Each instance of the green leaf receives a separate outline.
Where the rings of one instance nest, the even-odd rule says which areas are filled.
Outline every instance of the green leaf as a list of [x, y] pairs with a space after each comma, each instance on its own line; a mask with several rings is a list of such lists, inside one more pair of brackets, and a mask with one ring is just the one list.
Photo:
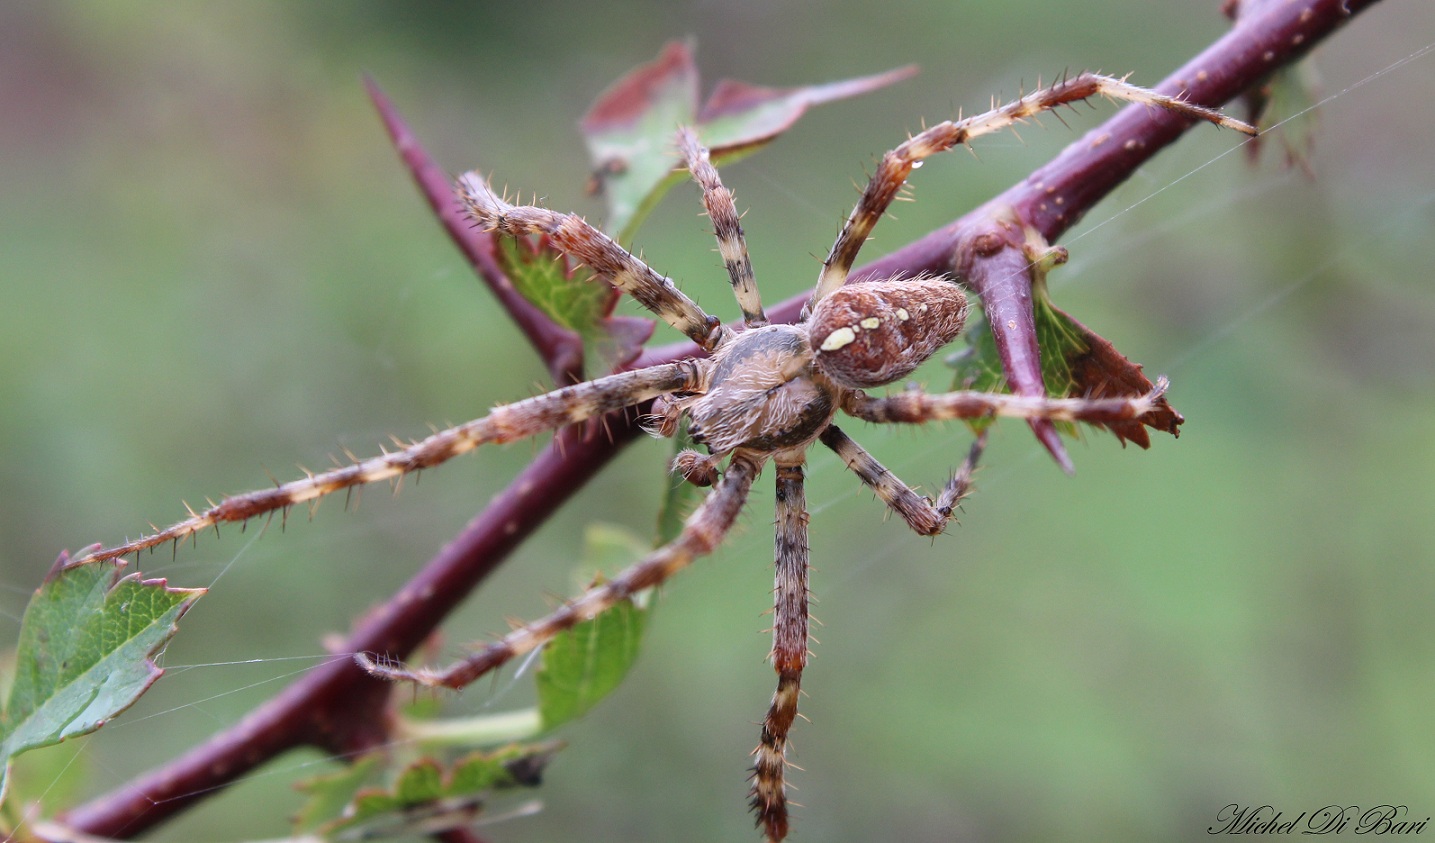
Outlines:
[[1062, 396], [1077, 395], [1079, 386], [1073, 371], [1075, 361], [1090, 352], [1090, 346], [1086, 340], [1084, 327], [1052, 304], [1043, 273], [1039, 273], [1040, 282], [1033, 286], [1034, 322], [1042, 357], [1043, 380], [1050, 394]]
[[653, 330], [653, 322], [647, 319], [611, 315], [619, 295], [615, 287], [595, 280], [590, 269], [576, 266], [544, 238], [505, 238], [499, 238], [495, 256], [504, 273], [523, 297], [536, 305], [557, 324], [579, 335], [583, 342], [585, 365], [592, 371], [608, 372], [627, 364], [637, 357]]
[[[540, 714], [544, 730], [550, 730], [581, 716], [619, 685], [636, 659], [649, 610], [625, 599], [610, 609], [558, 636], [544, 648], [536, 678]], [[623, 568], [644, 556], [648, 549], [642, 540], [621, 528], [605, 525], [591, 525], [585, 533], [585, 565], [614, 570]]]
[[513, 784], [512, 777], [507, 767], [495, 762], [490, 755], [475, 754], [456, 764], [452, 772], [450, 788], [455, 793], [478, 793], [505, 784]]
[[414, 805], [439, 799], [444, 793], [443, 771], [433, 759], [425, 759], [410, 766], [402, 771], [393, 789], [393, 798], [399, 805]]
[[[947, 357], [946, 363], [955, 370], [952, 389], [986, 392], [1010, 392], [994, 336], [983, 312], [973, 308], [964, 332], [968, 348]], [[1041, 351], [1043, 379], [1049, 395], [1067, 395], [1066, 387], [1070, 384], [1069, 364], [1062, 351], [1048, 352], [1049, 348], [1059, 348], [1070, 338], [1060, 321], [1053, 319], [1055, 309], [1036, 304], [1034, 308], [1035, 326]], [[995, 418], [987, 417], [966, 420], [967, 425], [975, 432], [980, 432], [995, 423]], [[1075, 427], [1069, 423], [1057, 423], [1055, 428], [1068, 435], [1075, 435]], [[1043, 297], [1034, 295], [1034, 300], [1038, 301]]]
[[698, 80], [690, 43], [670, 42], [654, 62], [637, 67], [604, 91], [590, 108], [580, 124], [595, 168], [596, 186], [603, 191], [609, 208], [608, 231], [629, 234], [641, 217], [640, 210], [671, 171], [678, 161], [673, 139], [678, 125], [696, 125]]
[[695, 127], [716, 162], [749, 152], [790, 128], [810, 106], [865, 93], [909, 77], [916, 71], [911, 67], [842, 82], [786, 89], [767, 88], [728, 80], [721, 81], [701, 110], [698, 105], [699, 79], [689, 42], [670, 42], [654, 62], [637, 67], [600, 94], [581, 123], [594, 165], [594, 189], [605, 193], [609, 208], [608, 231], [627, 243], [639, 223], [667, 190], [687, 177], [674, 171], [681, 161], [673, 140], [679, 125]]
[[580, 333], [588, 329], [609, 312], [612, 286], [591, 282], [592, 272], [576, 268], [545, 240], [499, 238], [500, 248], [496, 256], [502, 268], [519, 292], [561, 326]]
[[295, 818], [294, 825], [296, 832], [302, 833], [315, 830], [339, 817], [348, 805], [352, 802], [360, 787], [375, 775], [383, 760], [383, 754], [375, 752], [360, 757], [334, 772], [308, 778], [295, 784], [295, 788], [308, 797]]
[[[952, 388], [991, 392], [1009, 392], [994, 337], [982, 309], [978, 305], [970, 311], [963, 335], [968, 347], [950, 356], [945, 361], [956, 371]], [[1070, 384], [1070, 367], [1064, 352], [1078, 348], [1071, 343], [1079, 338], [1072, 335], [1060, 312], [1054, 308], [1040, 295], [1034, 295], [1034, 317], [1039, 346], [1041, 350], [1043, 379], [1050, 394], [1066, 395]], [[987, 423], [991, 419], [978, 420]]]
[[98, 563], [71, 565], [63, 553], [47, 579], [31, 600], [22, 619], [17, 655], [17, 670], [0, 723], [0, 794], [5, 790], [4, 776], [12, 756], [96, 730], [129, 706], [163, 673], [149, 658], [176, 632], [176, 622], [204, 590], [167, 588], [164, 580], [141, 580], [138, 573], [121, 577], [122, 564]]
[[[995, 340], [984, 313], [978, 304], [969, 309], [966, 323], [962, 335], [967, 347], [947, 356], [944, 363], [955, 371], [951, 389], [987, 392], [1007, 392], [1006, 382]], [[992, 419], [977, 419], [973, 425], [977, 430], [990, 424]]]

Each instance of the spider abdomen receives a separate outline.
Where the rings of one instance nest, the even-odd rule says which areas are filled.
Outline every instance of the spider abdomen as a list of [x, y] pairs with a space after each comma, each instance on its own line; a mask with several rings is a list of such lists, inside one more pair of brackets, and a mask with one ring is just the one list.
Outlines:
[[808, 336], [818, 368], [835, 382], [855, 389], [887, 385], [909, 374], [957, 336], [964, 323], [967, 306], [965, 296], [953, 282], [934, 278], [914, 278], [910, 279], [852, 283], [838, 289], [820, 300], [808, 320]]

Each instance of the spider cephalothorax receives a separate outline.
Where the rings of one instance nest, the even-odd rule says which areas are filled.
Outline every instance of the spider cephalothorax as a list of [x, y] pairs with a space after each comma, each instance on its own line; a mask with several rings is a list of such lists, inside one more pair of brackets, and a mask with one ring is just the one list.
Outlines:
[[808, 645], [808, 549], [804, 478], [806, 450], [817, 441], [832, 451], [920, 536], [940, 535], [968, 487], [982, 437], [934, 501], [904, 484], [832, 422], [839, 411], [875, 424], [1002, 416], [1107, 423], [1145, 419], [1159, 405], [1164, 381], [1145, 395], [1096, 399], [1047, 399], [968, 391], [930, 394], [912, 388], [884, 398], [862, 391], [900, 381], [958, 335], [966, 316], [966, 298], [948, 278], [896, 278], [845, 284], [857, 252], [910, 173], [924, 158], [1057, 106], [1098, 95], [1135, 101], [1250, 132], [1255, 130], [1223, 115], [1105, 77], [1082, 74], [980, 115], [934, 125], [886, 154], [825, 260], [821, 275], [797, 325], [770, 324], [761, 303], [734, 202], [694, 132], [678, 129], [680, 156], [700, 188], [743, 319], [742, 327], [722, 325], [662, 276], [580, 217], [506, 202], [475, 172], [459, 179], [459, 194], [474, 221], [486, 230], [517, 237], [540, 235], [696, 342], [706, 355], [614, 374], [496, 408], [484, 417], [441, 431], [399, 450], [267, 489], [230, 497], [179, 523], [134, 541], [91, 553], [76, 562], [115, 558], [182, 538], [221, 523], [242, 521], [350, 488], [430, 467], [486, 443], [512, 441], [654, 401], [653, 432], [670, 437], [686, 417], [691, 438], [708, 452], [681, 452], [673, 468], [690, 482], [713, 488], [671, 542], [541, 619], [518, 628], [445, 670], [405, 669], [382, 655], [359, 654], [359, 660], [374, 675], [457, 689], [640, 591], [660, 584], [720, 543], [736, 520], [761, 469], [771, 460], [776, 473], [776, 590], [771, 658], [779, 680], [754, 753], [752, 807], [768, 839], [781, 840], [788, 830], [785, 778], [787, 734], [794, 720]]
[[834, 389], [816, 370], [810, 343], [800, 325], [765, 325], [732, 335], [715, 350], [699, 393], [676, 403], [690, 418], [689, 431], [694, 441], [707, 447], [714, 456], [725, 456], [740, 447], [769, 452], [808, 444], [831, 419], [836, 409]]

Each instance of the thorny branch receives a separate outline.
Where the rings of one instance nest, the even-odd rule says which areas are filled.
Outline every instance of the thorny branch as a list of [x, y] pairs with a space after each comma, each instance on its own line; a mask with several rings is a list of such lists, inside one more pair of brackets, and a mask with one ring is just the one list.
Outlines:
[[[316, 669], [235, 725], [175, 760], [69, 812], [67, 824], [86, 833], [114, 838], [130, 838], [187, 808], [287, 749], [309, 744], [341, 757], [378, 746], [389, 738], [385, 707], [390, 688], [365, 674], [345, 654]], [[1015, 220], [1052, 242], [1143, 163], [1187, 129], [1188, 121], [1130, 105], [1018, 184], [980, 208], [853, 273], [853, 280], [966, 269], [983, 302], [1030, 299], [1028, 274], [972, 272], [960, 245], [990, 231], [999, 235], [1002, 252], [1009, 242], [1000, 221]], [[579, 430], [565, 430], [501, 495], [394, 596], [360, 622], [343, 651], [386, 653], [400, 658], [412, 652], [506, 556], [640, 432], [630, 414], [606, 420], [608, 436], [584, 437]], [[1216, 107], [1261, 84], [1270, 73], [1296, 60], [1376, 0], [1307, 0], [1250, 4], [1233, 29], [1159, 85], [1156, 90]], [[572, 375], [573, 343], [513, 291], [492, 261], [492, 251], [455, 214], [450, 186], [387, 102], [371, 85], [372, 93], [399, 150], [446, 228], [536, 347], [559, 382]], [[692, 343], [679, 343], [648, 350], [632, 366], [648, 366], [698, 354]], [[771, 321], [794, 321], [806, 295], [781, 303], [767, 312]], [[1040, 370], [1011, 377], [1018, 392], [1040, 388]]]
[[523, 297], [499, 267], [494, 256], [495, 238], [476, 229], [454, 198], [452, 178], [433, 161], [392, 103], [373, 79], [365, 76], [364, 83], [398, 153], [441, 224], [510, 317], [540, 354], [556, 384], [567, 385], [581, 380], [583, 365], [583, 343], [577, 333], [556, 323], [541, 309]]

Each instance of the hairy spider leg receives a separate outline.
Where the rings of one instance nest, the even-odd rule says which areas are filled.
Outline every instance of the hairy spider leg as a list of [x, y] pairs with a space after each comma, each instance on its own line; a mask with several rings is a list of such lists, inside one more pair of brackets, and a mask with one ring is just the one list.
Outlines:
[[[758, 824], [771, 842], [785, 839], [789, 829], [786, 779], [788, 735], [797, 715], [803, 673], [809, 653], [809, 573], [808, 515], [804, 491], [804, 454], [777, 456], [775, 603], [774, 607], [773, 646], [770, 657], [779, 680], [755, 750], [750, 803]], [[972, 477], [985, 444], [985, 434], [979, 435], [959, 469], [945, 486], [935, 505], [903, 483], [835, 425], [828, 425], [819, 438], [920, 535], [939, 535], [961, 499], [970, 491]]]
[[714, 348], [721, 335], [720, 320], [708, 314], [676, 287], [672, 280], [658, 273], [607, 235], [577, 216], [534, 206], [514, 206], [499, 196], [476, 171], [458, 177], [459, 194], [471, 216], [482, 228], [518, 237], [532, 234], [546, 235], [557, 249], [584, 264], [617, 288], [632, 295], [639, 303], [707, 350]]
[[965, 143], [976, 137], [1000, 131], [1037, 114], [1098, 95], [1157, 107], [1253, 135], [1258, 133], [1254, 127], [1214, 110], [1193, 104], [1127, 83], [1123, 80], [1091, 73], [1083, 73], [979, 115], [938, 124], [926, 129], [885, 154], [827, 256], [817, 285], [803, 312], [810, 312], [817, 302], [844, 284], [858, 252], [878, 220], [884, 214], [914, 168], [927, 157]]
[[769, 657], [778, 677], [776, 689], [761, 729], [760, 742], [752, 753], [755, 759], [751, 775], [750, 804], [758, 823], [770, 841], [781, 841], [789, 829], [785, 778], [788, 733], [797, 715], [802, 674], [808, 660], [809, 616], [809, 570], [808, 515], [804, 491], [804, 453], [799, 451], [776, 456], [776, 515], [773, 646]]
[[935, 504], [930, 498], [919, 494], [879, 462], [864, 448], [835, 425], [830, 425], [819, 437], [823, 444], [832, 449], [857, 476], [868, 487], [917, 534], [925, 536], [940, 535], [952, 517], [958, 503], [969, 492], [974, 471], [985, 446], [985, 432], [978, 436], [962, 464], [945, 485]]
[[77, 559], [74, 564], [117, 558], [188, 537], [223, 523], [245, 522], [257, 516], [311, 502], [338, 491], [393, 478], [437, 465], [484, 444], [509, 442], [596, 417], [675, 391], [689, 391], [699, 387], [701, 375], [699, 364], [685, 361], [630, 371], [571, 386], [510, 404], [495, 407], [488, 415], [432, 434], [395, 451], [265, 489], [231, 496], [164, 529], [113, 547], [101, 549]]
[[356, 653], [356, 660], [371, 674], [389, 680], [460, 689], [512, 659], [531, 652], [577, 624], [593, 618], [639, 591], [659, 585], [700, 557], [710, 554], [729, 532], [746, 501], [752, 485], [768, 455], [741, 448], [733, 454], [725, 474], [695, 511], [688, 517], [678, 537], [603, 583], [595, 586], [543, 618], [520, 627], [468, 657], [442, 669], [412, 669], [390, 663], [373, 654]]
[[695, 181], [702, 190], [702, 200], [714, 227], [714, 233], [736, 298], [743, 315], [745, 325], [752, 327], [768, 324], [768, 320], [763, 310], [744, 235], [731, 191], [722, 184], [718, 171], [711, 163], [709, 150], [701, 145], [695, 133], [687, 127], [678, 129], [678, 144], [686, 165]]
[[1142, 396], [1106, 398], [1049, 398], [971, 391], [961, 391], [933, 394], [914, 388], [883, 397], [874, 397], [853, 389], [843, 398], [842, 409], [850, 415], [872, 423], [908, 423], [917, 424], [933, 421], [982, 418], [998, 416], [1100, 424], [1137, 420], [1157, 407], [1158, 401], [1170, 385], [1165, 377], [1159, 377], [1152, 390]]

